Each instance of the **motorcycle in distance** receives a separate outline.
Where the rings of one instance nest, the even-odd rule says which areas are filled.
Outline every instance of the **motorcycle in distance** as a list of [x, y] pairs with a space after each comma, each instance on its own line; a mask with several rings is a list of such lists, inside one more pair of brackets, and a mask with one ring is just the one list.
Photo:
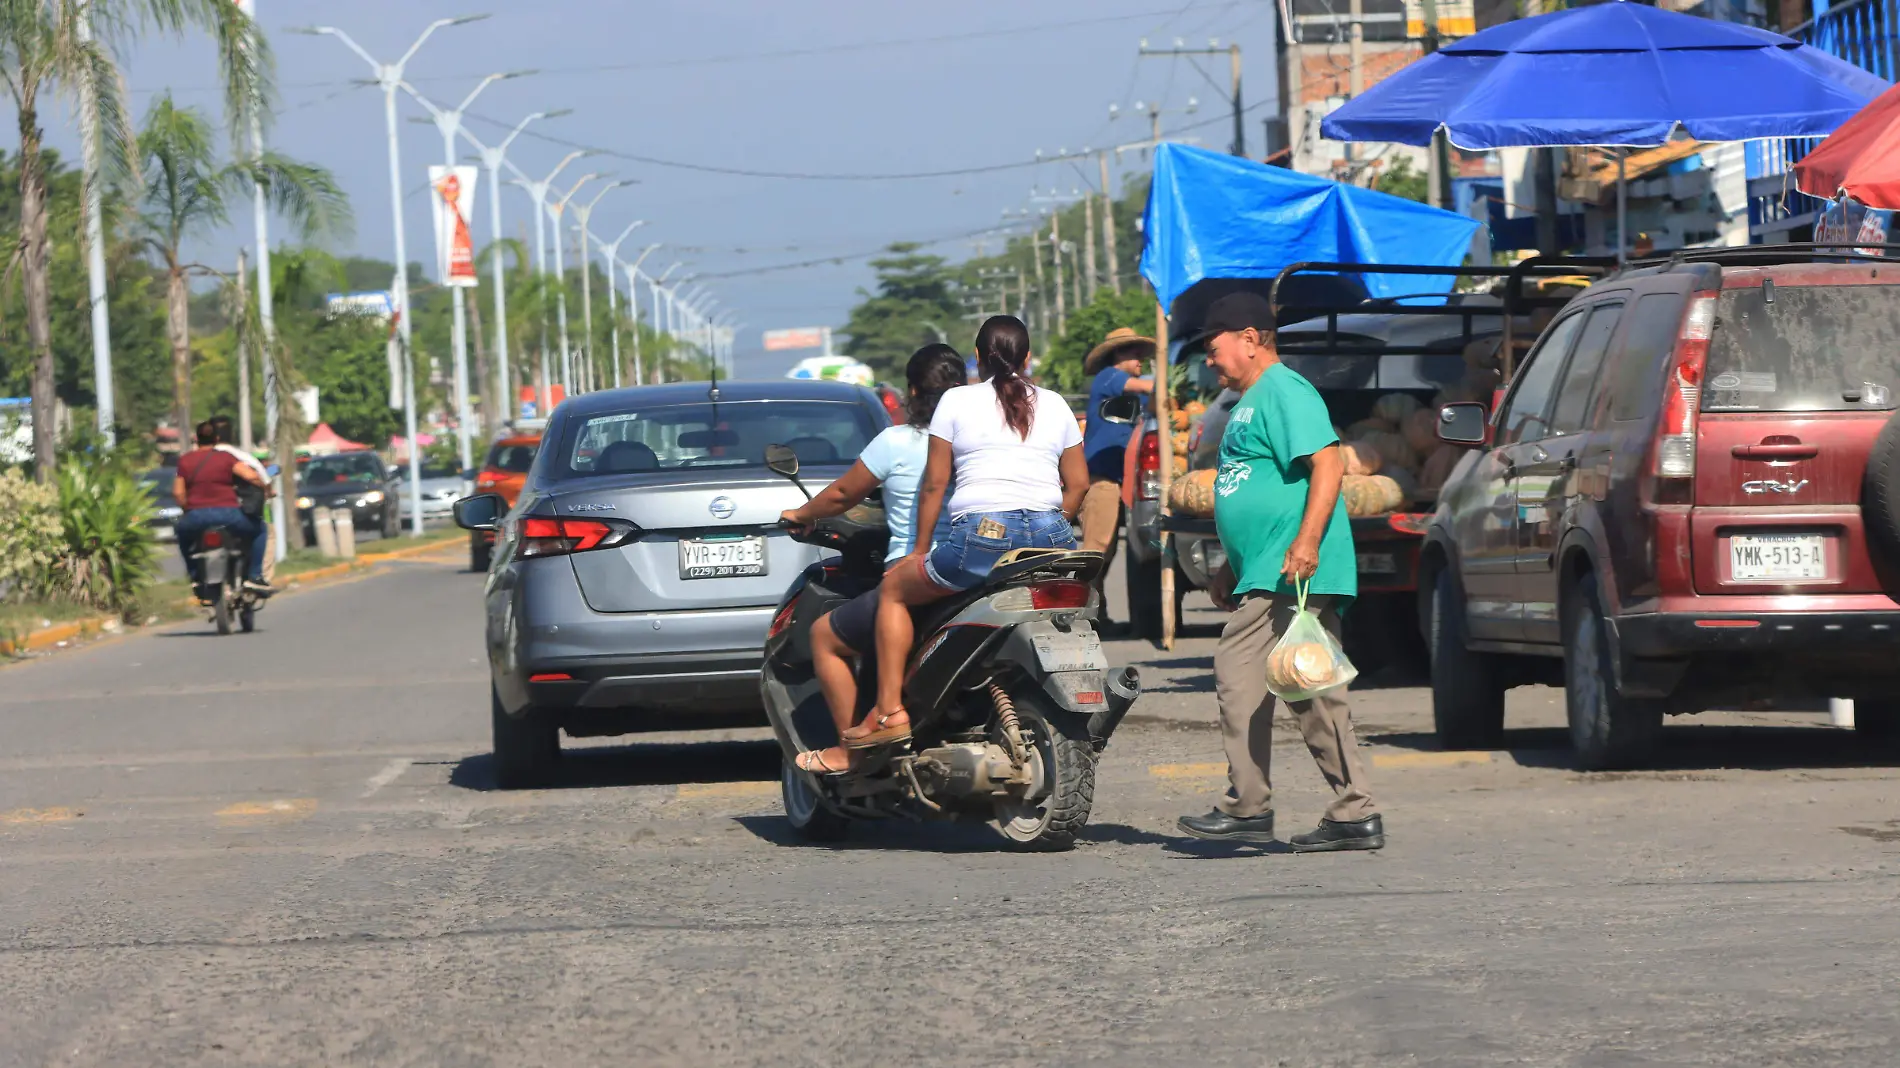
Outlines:
[[[197, 562], [202, 580], [194, 590], [200, 605], [211, 610], [211, 618], [221, 636], [231, 634], [234, 622], [244, 633], [252, 633], [255, 627], [255, 613], [267, 599], [244, 584], [249, 562], [248, 540], [221, 526], [207, 528], [199, 534], [193, 557]], [[274, 463], [265, 470], [274, 478], [280, 469]]]
[[[880, 506], [863, 504], [794, 538], [839, 552], [806, 568], [788, 588], [768, 628], [761, 682], [763, 702], [782, 751], [782, 791], [786, 817], [800, 836], [814, 841], [840, 840], [852, 820], [882, 818], [996, 820], [1009, 847], [1029, 852], [1070, 849], [1091, 814], [1096, 759], [1140, 692], [1139, 674], [1132, 666], [1110, 673], [1094, 625], [1101, 611], [1091, 583], [1103, 565], [1102, 554], [1067, 550], [1018, 549], [1000, 560], [983, 586], [915, 610], [916, 639], [903, 694], [913, 729], [908, 741], [859, 752], [857, 768], [843, 775], [817, 775], [796, 768], [798, 753], [837, 744], [837, 733], [812, 668], [810, 628], [821, 615], [880, 582], [888, 536]], [[767, 467], [810, 495], [798, 478], [797, 455], [786, 445], [771, 445], [766, 452]], [[858, 659], [859, 719], [873, 703], [877, 669], [874, 655]]]

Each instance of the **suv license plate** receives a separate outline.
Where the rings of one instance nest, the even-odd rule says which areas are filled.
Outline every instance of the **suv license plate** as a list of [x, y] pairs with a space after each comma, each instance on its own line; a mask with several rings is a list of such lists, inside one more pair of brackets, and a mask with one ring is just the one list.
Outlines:
[[764, 575], [766, 571], [764, 537], [750, 536], [741, 538], [713, 540], [690, 538], [680, 540], [680, 576], [683, 580]]
[[1043, 634], [1033, 636], [1032, 642], [1043, 670], [1050, 672], [1089, 670], [1106, 670], [1107, 665], [1098, 636]]
[[1810, 580], [1826, 578], [1825, 537], [1819, 534], [1795, 535], [1733, 535], [1730, 539], [1731, 578], [1735, 580]]
[[1384, 553], [1358, 553], [1357, 558], [1357, 571], [1362, 574], [1396, 574], [1397, 568], [1394, 554]]

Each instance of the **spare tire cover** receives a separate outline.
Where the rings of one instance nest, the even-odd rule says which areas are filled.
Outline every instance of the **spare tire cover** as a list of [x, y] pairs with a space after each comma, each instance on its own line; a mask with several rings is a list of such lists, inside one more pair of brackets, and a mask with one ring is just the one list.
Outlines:
[[1888, 565], [1900, 568], [1900, 412], [1896, 412], [1879, 433], [1869, 454], [1864, 478], [1861, 507], [1864, 525], [1871, 545]]

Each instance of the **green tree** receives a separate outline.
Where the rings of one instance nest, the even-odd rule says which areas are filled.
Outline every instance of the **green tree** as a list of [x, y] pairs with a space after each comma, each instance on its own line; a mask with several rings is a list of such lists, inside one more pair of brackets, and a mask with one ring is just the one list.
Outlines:
[[1155, 324], [1156, 305], [1154, 298], [1144, 287], [1130, 286], [1119, 295], [1108, 289], [1099, 290], [1094, 301], [1068, 315], [1066, 332], [1053, 343], [1038, 362], [1037, 375], [1041, 385], [1065, 393], [1086, 392], [1089, 384], [1083, 373], [1083, 361], [1088, 351], [1103, 340], [1114, 329], [1127, 327], [1144, 336], [1152, 335]]
[[1428, 175], [1423, 171], [1415, 168], [1410, 157], [1400, 155], [1374, 179], [1373, 186], [1378, 191], [1422, 203], [1427, 202], [1429, 194]]
[[97, 131], [104, 165], [113, 172], [131, 172], [133, 140], [125, 114], [124, 88], [111, 46], [155, 30], [176, 35], [188, 27], [206, 28], [217, 42], [228, 111], [234, 124], [263, 114], [270, 94], [270, 56], [267, 42], [235, 4], [225, 0], [0, 0], [0, 77], [16, 107], [20, 143], [18, 267], [25, 296], [25, 318], [33, 356], [32, 386], [36, 469], [40, 480], [51, 480], [56, 465], [54, 415], [56, 376], [52, 331], [47, 186], [40, 113], [48, 93], [62, 92], [82, 110], [81, 123]]
[[174, 421], [182, 435], [192, 425], [191, 384], [190, 276], [223, 273], [186, 259], [183, 248], [186, 239], [229, 221], [229, 201], [253, 186], [262, 186], [270, 204], [304, 236], [347, 232], [351, 222], [347, 200], [327, 170], [268, 153], [257, 159], [219, 165], [215, 157], [212, 127], [197, 109], [177, 107], [168, 92], [154, 100], [138, 140], [145, 190], [144, 209], [138, 225], [146, 245], [160, 258], [167, 280], [168, 333], [172, 356]]
[[875, 296], [860, 288], [861, 303], [854, 307], [844, 331], [848, 336], [841, 351], [887, 374], [900, 367], [916, 349], [935, 340], [955, 343], [964, 326], [959, 284], [942, 256], [920, 253], [916, 243], [898, 243], [888, 246], [889, 256], [869, 261], [877, 276]]

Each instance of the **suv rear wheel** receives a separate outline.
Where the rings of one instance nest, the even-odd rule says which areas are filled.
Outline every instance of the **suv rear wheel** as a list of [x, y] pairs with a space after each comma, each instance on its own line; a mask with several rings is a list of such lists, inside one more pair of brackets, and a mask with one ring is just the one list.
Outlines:
[[1577, 579], [1564, 602], [1566, 650], [1564, 673], [1567, 716], [1576, 763], [1581, 770], [1610, 770], [1643, 766], [1653, 759], [1659, 743], [1665, 705], [1660, 700], [1628, 697], [1619, 693], [1615, 685], [1616, 671], [1594, 577], [1586, 574]]
[[505, 790], [534, 788], [548, 785], [553, 779], [560, 759], [559, 725], [535, 716], [532, 707], [517, 717], [506, 712], [491, 683], [492, 758], [495, 786]]
[[1889, 700], [1883, 701], [1856, 700], [1854, 729], [1858, 736], [1879, 745], [1891, 745], [1900, 740], [1900, 701]]
[[1465, 597], [1455, 569], [1448, 565], [1438, 570], [1432, 592], [1431, 629], [1431, 670], [1434, 725], [1441, 747], [1448, 750], [1496, 748], [1502, 741], [1505, 691], [1497, 656], [1471, 651], [1467, 646]]

